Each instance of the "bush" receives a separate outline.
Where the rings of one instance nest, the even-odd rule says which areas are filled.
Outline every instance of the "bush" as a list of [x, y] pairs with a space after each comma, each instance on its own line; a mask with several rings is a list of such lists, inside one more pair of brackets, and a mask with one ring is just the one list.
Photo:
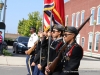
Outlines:
[[9, 51], [4, 49], [3, 52], [4, 55], [7, 56], [11, 56], [13, 55], [9, 52], [7, 52]]
[[10, 38], [5, 38], [5, 40], [4, 41], [8, 44], [6, 45], [13, 46], [13, 44], [14, 40]]

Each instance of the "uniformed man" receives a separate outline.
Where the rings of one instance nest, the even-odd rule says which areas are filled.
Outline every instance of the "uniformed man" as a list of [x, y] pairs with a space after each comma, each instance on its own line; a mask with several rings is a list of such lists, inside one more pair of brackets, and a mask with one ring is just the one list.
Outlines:
[[[41, 53], [41, 59], [42, 57], [41, 61], [41, 63], [44, 59], [46, 55], [48, 47], [48, 40], [47, 35], [48, 31], [44, 31], [46, 32], [40, 32], [40, 35], [39, 35], [42, 43], [41, 43], [40, 47], [42, 48], [42, 51], [40, 52], [40, 49], [38, 52], [34, 60], [33, 61], [31, 66], [35, 66], [33, 73], [33, 75], [38, 75], [39, 74], [39, 70], [37, 66], [37, 64], [40, 64], [37, 62], [40, 62], [40, 53]], [[47, 62], [43, 62], [45, 63], [42, 63], [42, 67], [47, 65], [43, 65]]]
[[[35, 27], [31, 27], [30, 30], [31, 35], [28, 42], [28, 48], [29, 48], [33, 47], [35, 42], [38, 41], [38, 37], [36, 33], [36, 28]], [[28, 75], [32, 75], [32, 69], [31, 65], [32, 61], [34, 58], [34, 53], [34, 52], [30, 54], [32, 55], [27, 55], [26, 59], [26, 63], [28, 72]], [[27, 54], [27, 50], [25, 53]]]
[[[64, 27], [60, 25], [56, 25], [53, 27], [52, 34], [53, 39], [54, 37], [54, 42], [53, 40], [50, 46], [49, 60], [49, 64], [48, 63], [47, 68], [50, 63], [51, 65], [52, 62], [57, 56], [59, 52], [59, 48], [61, 48], [64, 43], [63, 38]], [[54, 70], [55, 72], [60, 70], [59, 66], [57, 64], [57, 67], [59, 67]], [[53, 73], [49, 74], [52, 75], [52, 74]]]
[[[67, 44], [67, 47], [64, 52], [62, 56], [64, 57], [62, 59], [61, 62], [63, 65], [60, 66], [63, 66], [62, 70], [58, 72], [56, 72], [52, 75], [79, 75], [78, 70], [80, 63], [81, 60], [83, 56], [83, 50], [81, 46], [77, 44], [76, 40], [75, 39], [78, 33], [78, 30], [74, 27], [67, 27], [65, 28], [64, 39]], [[49, 71], [51, 70], [46, 70]]]

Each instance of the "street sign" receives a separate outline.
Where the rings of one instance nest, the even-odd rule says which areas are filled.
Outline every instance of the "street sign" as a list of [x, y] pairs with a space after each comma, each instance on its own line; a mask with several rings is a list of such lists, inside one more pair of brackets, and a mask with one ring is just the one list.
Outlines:
[[5, 29], [5, 24], [2, 22], [0, 22], [0, 29]]

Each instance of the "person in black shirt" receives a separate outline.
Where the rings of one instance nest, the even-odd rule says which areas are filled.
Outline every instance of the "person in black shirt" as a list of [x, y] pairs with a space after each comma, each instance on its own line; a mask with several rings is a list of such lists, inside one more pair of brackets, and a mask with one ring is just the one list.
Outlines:
[[[61, 61], [62, 65], [60, 66], [63, 66], [62, 70], [58, 72], [56, 72], [52, 75], [79, 75], [78, 70], [80, 63], [81, 60], [83, 56], [83, 51], [82, 47], [78, 44], [77, 43], [75, 39], [78, 33], [79, 33], [77, 29], [74, 27], [67, 27], [66, 29], [65, 27], [64, 39], [67, 44], [67, 46], [65, 50], [62, 54], [62, 58], [63, 57]], [[49, 71], [48, 69], [47, 71]]]
[[[54, 39], [51, 44], [50, 47], [49, 58], [49, 62], [46, 67], [50, 66], [48, 65], [51, 64], [52, 62], [57, 56], [59, 52], [59, 48], [61, 48], [62, 47], [64, 43], [63, 38], [64, 27], [60, 25], [55, 25], [53, 28], [52, 32], [52, 36]], [[60, 67], [57, 65], [57, 67], [59, 67], [54, 70], [55, 72], [60, 70]], [[49, 74], [52, 75], [52, 73]], [[46, 72], [46, 71], [45, 70], [45, 72]]]

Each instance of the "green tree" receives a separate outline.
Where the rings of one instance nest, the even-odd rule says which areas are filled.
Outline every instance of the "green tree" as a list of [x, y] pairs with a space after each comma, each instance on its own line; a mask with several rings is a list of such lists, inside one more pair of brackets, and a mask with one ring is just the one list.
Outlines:
[[23, 36], [29, 36], [30, 35], [30, 31], [29, 33], [30, 29], [31, 25], [32, 26], [36, 27], [36, 32], [38, 32], [40, 26], [41, 28], [42, 24], [42, 17], [41, 17], [39, 12], [37, 11], [35, 12], [29, 13], [28, 15], [28, 19], [27, 20], [23, 18], [22, 20], [19, 20], [18, 27], [18, 33]]

